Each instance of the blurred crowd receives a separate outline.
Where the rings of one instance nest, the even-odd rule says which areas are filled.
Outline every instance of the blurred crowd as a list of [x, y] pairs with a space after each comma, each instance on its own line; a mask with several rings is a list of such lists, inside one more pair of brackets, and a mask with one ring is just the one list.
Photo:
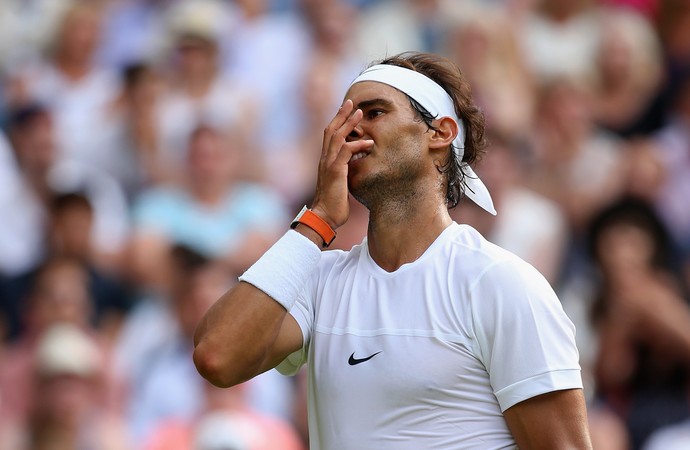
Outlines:
[[[487, 119], [488, 152], [476, 169], [491, 191], [499, 214], [495, 217], [464, 201], [451, 215], [535, 265], [552, 284], [576, 325], [595, 450], [670, 450], [690, 447], [690, 1], [674, 0], [3, 0], [0, 7], [0, 449], [295, 450], [307, 448], [304, 376], [285, 378], [272, 371], [233, 389], [216, 389], [198, 376], [191, 360], [194, 328], [207, 309], [279, 235], [313, 192], [323, 130], [342, 100], [349, 83], [370, 61], [410, 49], [445, 54], [462, 68]], [[350, 221], [338, 231], [335, 247], [347, 249], [362, 240], [368, 211], [353, 202]]]

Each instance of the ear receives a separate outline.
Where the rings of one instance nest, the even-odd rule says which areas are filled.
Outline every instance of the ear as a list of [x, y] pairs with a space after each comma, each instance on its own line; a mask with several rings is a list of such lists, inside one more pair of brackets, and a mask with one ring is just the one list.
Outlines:
[[442, 117], [442, 118], [434, 120], [433, 126], [434, 125], [436, 129], [432, 130], [432, 135], [430, 139], [429, 146], [431, 150], [445, 149], [449, 147], [458, 134], [459, 130], [458, 124], [452, 119], [448, 117]]

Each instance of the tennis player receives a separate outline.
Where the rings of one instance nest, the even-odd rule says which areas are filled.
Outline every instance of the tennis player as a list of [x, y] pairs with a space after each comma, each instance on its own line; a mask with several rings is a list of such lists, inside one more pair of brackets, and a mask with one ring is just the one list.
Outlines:
[[[471, 227], [454, 223], [447, 212], [464, 195], [490, 213], [496, 214], [488, 191], [469, 166], [481, 153], [485, 121], [471, 99], [470, 89], [457, 66], [433, 54], [409, 53], [387, 59], [366, 69], [350, 86], [342, 106], [325, 130], [314, 202], [299, 214], [286, 234], [241, 277], [239, 283], [216, 302], [196, 330], [194, 360], [200, 373], [217, 386], [232, 386], [274, 367], [288, 375], [308, 364], [310, 447], [317, 450], [446, 449], [591, 449], [574, 329], [549, 284], [532, 266], [489, 242]], [[336, 229], [348, 220], [348, 191], [370, 210], [367, 238], [349, 251], [324, 251], [336, 237]]]

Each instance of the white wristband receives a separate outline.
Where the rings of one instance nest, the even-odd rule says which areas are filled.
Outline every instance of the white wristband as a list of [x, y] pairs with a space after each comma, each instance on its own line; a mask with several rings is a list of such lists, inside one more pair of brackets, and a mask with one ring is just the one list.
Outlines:
[[280, 239], [256, 262], [243, 274], [239, 278], [239, 280], [249, 283], [261, 290], [283, 306], [288, 312], [292, 308], [299, 294], [316, 267], [321, 257], [321, 250], [311, 240], [294, 230], [288, 230], [286, 234]]

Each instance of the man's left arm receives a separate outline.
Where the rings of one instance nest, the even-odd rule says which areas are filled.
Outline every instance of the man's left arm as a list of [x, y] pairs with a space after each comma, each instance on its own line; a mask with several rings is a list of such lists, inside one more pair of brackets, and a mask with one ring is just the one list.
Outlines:
[[505, 411], [504, 416], [510, 430], [520, 450], [592, 450], [588, 427], [584, 395], [582, 389], [569, 389], [551, 392], [533, 397], [516, 404]]
[[516, 259], [506, 259], [487, 269], [475, 284], [472, 294], [473, 324], [477, 355], [483, 363], [489, 375], [491, 384], [508, 426], [520, 450], [586, 450], [591, 449], [577, 348], [575, 342], [575, 327], [566, 315], [555, 293], [547, 281], [532, 267]]

